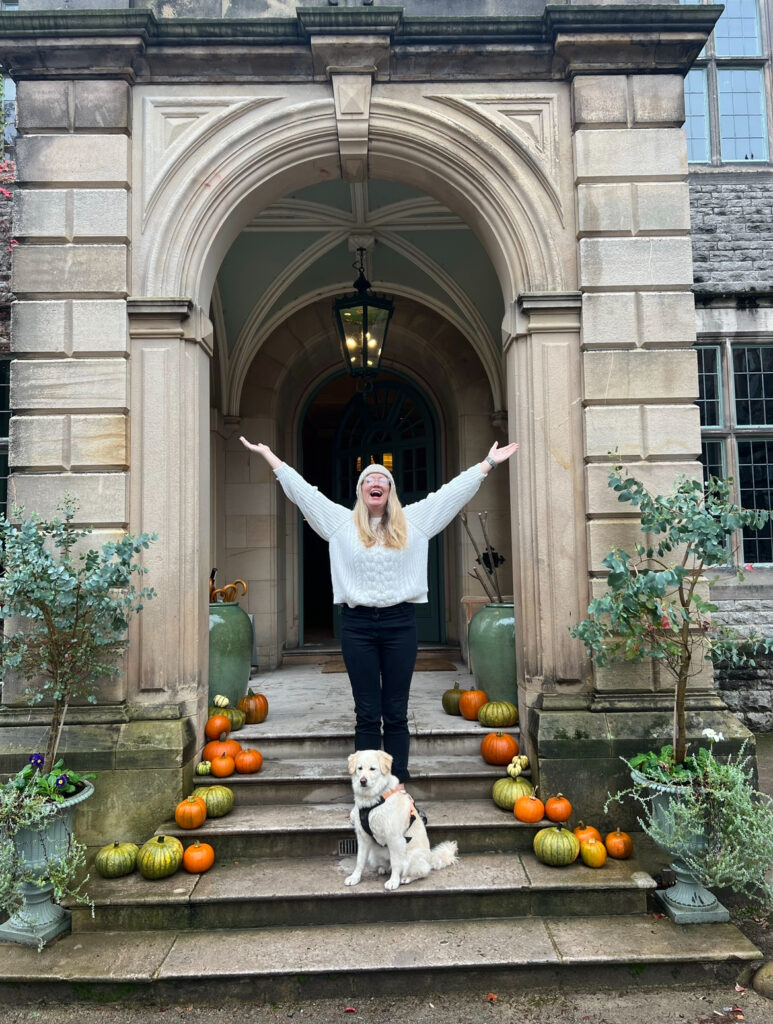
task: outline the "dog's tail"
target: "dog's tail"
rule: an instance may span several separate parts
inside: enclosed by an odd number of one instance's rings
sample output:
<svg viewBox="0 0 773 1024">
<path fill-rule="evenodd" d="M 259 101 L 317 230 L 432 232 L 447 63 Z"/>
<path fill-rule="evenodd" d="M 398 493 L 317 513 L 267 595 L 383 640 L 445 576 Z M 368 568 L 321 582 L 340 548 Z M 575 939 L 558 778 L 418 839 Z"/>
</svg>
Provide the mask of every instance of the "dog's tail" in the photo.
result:
<svg viewBox="0 0 773 1024">
<path fill-rule="evenodd" d="M 456 862 L 457 858 L 457 845 L 456 841 L 445 841 L 435 846 L 429 851 L 428 858 L 430 865 L 433 870 L 438 870 L 450 866 Z"/>
</svg>

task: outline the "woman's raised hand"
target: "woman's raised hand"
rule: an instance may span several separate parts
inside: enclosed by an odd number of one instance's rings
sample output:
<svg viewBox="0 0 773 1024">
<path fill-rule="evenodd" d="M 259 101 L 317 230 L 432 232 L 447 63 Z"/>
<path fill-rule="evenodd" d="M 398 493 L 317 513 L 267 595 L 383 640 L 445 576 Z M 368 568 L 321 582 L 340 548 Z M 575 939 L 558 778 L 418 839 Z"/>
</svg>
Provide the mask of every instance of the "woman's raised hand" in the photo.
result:
<svg viewBox="0 0 773 1024">
<path fill-rule="evenodd" d="M 500 448 L 496 441 L 489 451 L 487 457 L 492 459 L 498 464 L 504 462 L 512 456 L 519 448 L 519 444 L 514 442 L 506 445 Z"/>
<path fill-rule="evenodd" d="M 244 436 L 240 436 L 240 440 L 247 449 L 258 454 L 262 455 L 271 468 L 275 469 L 282 465 L 282 460 L 275 456 L 268 445 L 262 443 L 254 444 L 248 441 Z"/>
</svg>

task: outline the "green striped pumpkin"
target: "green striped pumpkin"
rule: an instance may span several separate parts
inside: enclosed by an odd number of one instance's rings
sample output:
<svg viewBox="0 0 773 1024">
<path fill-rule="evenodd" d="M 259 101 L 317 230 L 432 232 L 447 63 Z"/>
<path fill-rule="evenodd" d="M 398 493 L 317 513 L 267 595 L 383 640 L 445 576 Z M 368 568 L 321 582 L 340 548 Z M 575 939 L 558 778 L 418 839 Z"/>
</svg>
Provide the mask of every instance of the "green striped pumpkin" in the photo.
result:
<svg viewBox="0 0 773 1024">
<path fill-rule="evenodd" d="M 135 870 L 137 857 L 139 849 L 136 844 L 128 842 L 121 843 L 117 840 L 100 849 L 95 858 L 95 867 L 101 877 L 108 878 L 115 878 L 122 877 L 131 873 Z"/>
<path fill-rule="evenodd" d="M 244 727 L 246 720 L 246 713 L 237 707 L 225 707 L 209 706 L 209 717 L 217 714 L 226 716 L 231 723 L 232 731 L 238 731 Z"/>
<path fill-rule="evenodd" d="M 181 866 L 183 855 L 183 846 L 180 840 L 175 837 L 162 835 L 156 835 L 149 840 L 140 848 L 137 858 L 137 867 L 145 879 L 155 880 L 164 878 L 174 874 Z"/>
<path fill-rule="evenodd" d="M 234 805 L 234 793 L 229 787 L 222 785 L 212 785 L 195 788 L 191 796 L 204 798 L 207 809 L 207 816 L 212 818 L 224 816 L 231 811 Z"/>
<path fill-rule="evenodd" d="M 580 843 L 576 836 L 571 831 L 559 825 L 544 828 L 537 832 L 534 838 L 533 845 L 534 853 L 539 861 L 550 866 L 565 866 L 575 861 L 580 851 Z"/>
<path fill-rule="evenodd" d="M 489 701 L 481 707 L 478 713 L 478 719 L 479 723 L 489 728 L 506 728 L 518 723 L 518 711 L 516 705 L 508 701 Z"/>
<path fill-rule="evenodd" d="M 533 785 L 526 779 L 521 776 L 515 778 L 505 777 L 497 780 L 492 786 L 492 797 L 496 805 L 503 809 L 512 811 L 516 801 L 520 796 L 529 795 L 533 792 Z"/>
</svg>

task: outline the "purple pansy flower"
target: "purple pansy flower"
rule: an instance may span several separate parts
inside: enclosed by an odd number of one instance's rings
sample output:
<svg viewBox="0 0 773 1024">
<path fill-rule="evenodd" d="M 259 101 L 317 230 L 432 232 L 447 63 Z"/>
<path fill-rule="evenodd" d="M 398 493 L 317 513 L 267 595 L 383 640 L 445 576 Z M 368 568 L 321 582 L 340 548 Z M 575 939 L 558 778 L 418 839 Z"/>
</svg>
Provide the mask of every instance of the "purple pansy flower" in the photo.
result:
<svg viewBox="0 0 773 1024">
<path fill-rule="evenodd" d="M 29 755 L 29 763 L 35 768 L 41 768 L 44 763 L 44 757 L 42 753 L 37 752 Z"/>
<path fill-rule="evenodd" d="M 55 785 L 57 789 L 64 789 L 69 783 L 69 777 L 67 774 L 63 774 L 58 776 L 56 780 Z"/>
</svg>

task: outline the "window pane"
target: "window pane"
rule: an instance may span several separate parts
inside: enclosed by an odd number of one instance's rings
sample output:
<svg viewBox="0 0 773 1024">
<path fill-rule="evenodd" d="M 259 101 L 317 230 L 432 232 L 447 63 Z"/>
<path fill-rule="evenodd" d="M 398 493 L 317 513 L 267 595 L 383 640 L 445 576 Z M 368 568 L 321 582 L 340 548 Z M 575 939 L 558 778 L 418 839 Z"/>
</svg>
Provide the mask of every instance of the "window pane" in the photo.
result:
<svg viewBox="0 0 773 1024">
<path fill-rule="evenodd" d="M 756 439 L 738 441 L 738 457 L 740 500 L 741 505 L 747 508 L 771 509 L 771 493 L 773 489 L 773 476 L 771 472 L 773 460 L 773 439 Z M 769 522 L 759 531 L 743 530 L 743 561 L 754 563 L 773 563 L 773 524 Z"/>
<path fill-rule="evenodd" d="M 765 130 L 764 83 L 761 69 L 725 69 L 718 69 L 719 111 L 720 119 L 721 156 L 724 161 L 767 160 L 767 139 Z"/>
<path fill-rule="evenodd" d="M 708 162 L 710 158 L 707 86 L 705 69 L 693 69 L 687 75 L 685 81 L 685 127 L 688 143 L 688 162 Z"/>
<path fill-rule="evenodd" d="M 724 0 L 725 9 L 719 19 L 714 31 L 715 47 L 718 56 L 749 56 L 760 55 L 761 48 L 757 0 Z"/>
<path fill-rule="evenodd" d="M 733 376 L 735 407 L 735 421 L 738 426 L 757 426 L 773 424 L 773 350 L 768 346 L 735 346 L 733 350 Z"/>
<path fill-rule="evenodd" d="M 9 150 L 14 146 L 17 132 L 16 127 L 16 83 L 11 79 L 2 75 L 1 83 L 2 87 L 3 144 L 4 150 Z"/>
<path fill-rule="evenodd" d="M 700 460 L 704 468 L 704 482 L 707 482 L 710 476 L 722 478 L 726 475 L 724 451 L 724 441 L 718 440 L 704 440 L 702 443 L 702 448 Z"/>
<path fill-rule="evenodd" d="M 722 412 L 720 366 L 720 351 L 718 347 L 699 347 L 697 351 L 699 383 L 699 398 L 697 403 L 700 411 L 701 425 L 706 427 L 723 425 Z"/>
</svg>

